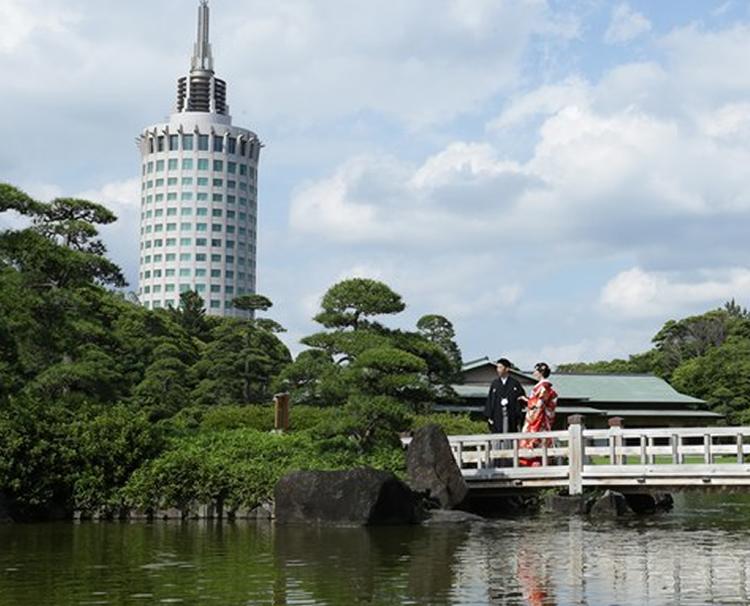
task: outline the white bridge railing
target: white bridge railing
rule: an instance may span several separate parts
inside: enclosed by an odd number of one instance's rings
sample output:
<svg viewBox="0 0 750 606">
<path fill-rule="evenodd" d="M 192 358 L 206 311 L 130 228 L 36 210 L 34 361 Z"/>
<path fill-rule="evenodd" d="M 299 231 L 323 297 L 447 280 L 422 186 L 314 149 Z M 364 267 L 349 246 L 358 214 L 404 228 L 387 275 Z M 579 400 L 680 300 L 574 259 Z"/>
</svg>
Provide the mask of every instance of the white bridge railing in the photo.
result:
<svg viewBox="0 0 750 606">
<path fill-rule="evenodd" d="M 466 480 L 475 487 L 568 487 L 569 495 L 581 494 L 583 487 L 654 487 L 675 488 L 691 486 L 750 486 L 750 447 L 750 427 L 709 427 L 642 429 L 626 429 L 616 422 L 608 429 L 584 429 L 578 416 L 569 417 L 569 430 L 532 433 L 491 434 L 449 436 L 449 441 L 455 458 Z M 539 440 L 535 448 L 523 448 L 520 443 L 531 438 Z"/>
</svg>

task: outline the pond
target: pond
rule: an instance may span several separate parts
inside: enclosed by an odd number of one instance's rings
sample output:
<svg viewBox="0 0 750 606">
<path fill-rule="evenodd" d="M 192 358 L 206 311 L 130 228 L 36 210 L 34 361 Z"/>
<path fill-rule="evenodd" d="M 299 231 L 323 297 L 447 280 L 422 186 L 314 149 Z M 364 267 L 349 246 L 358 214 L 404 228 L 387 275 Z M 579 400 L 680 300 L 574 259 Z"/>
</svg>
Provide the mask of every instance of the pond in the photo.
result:
<svg viewBox="0 0 750 606">
<path fill-rule="evenodd" d="M 268 523 L 56 523 L 0 526 L 0 606 L 156 604 L 286 605 L 411 604 L 447 605 L 512 604 L 750 604 L 750 497 L 730 495 L 678 495 L 674 512 L 648 517 L 599 522 L 578 518 L 539 515 L 493 520 L 464 527 L 322 528 L 274 526 Z"/>
</svg>

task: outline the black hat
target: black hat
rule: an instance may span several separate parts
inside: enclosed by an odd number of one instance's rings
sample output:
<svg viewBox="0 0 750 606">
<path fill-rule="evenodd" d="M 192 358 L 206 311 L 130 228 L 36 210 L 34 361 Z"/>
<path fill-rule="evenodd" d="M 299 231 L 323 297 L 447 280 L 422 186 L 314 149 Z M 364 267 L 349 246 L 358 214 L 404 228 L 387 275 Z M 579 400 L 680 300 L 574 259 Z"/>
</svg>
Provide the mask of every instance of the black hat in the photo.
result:
<svg viewBox="0 0 750 606">
<path fill-rule="evenodd" d="M 504 358 L 500 358 L 496 361 L 496 365 L 501 365 L 507 368 L 512 368 L 512 364 L 511 363 L 508 359 L 503 357 Z"/>
</svg>

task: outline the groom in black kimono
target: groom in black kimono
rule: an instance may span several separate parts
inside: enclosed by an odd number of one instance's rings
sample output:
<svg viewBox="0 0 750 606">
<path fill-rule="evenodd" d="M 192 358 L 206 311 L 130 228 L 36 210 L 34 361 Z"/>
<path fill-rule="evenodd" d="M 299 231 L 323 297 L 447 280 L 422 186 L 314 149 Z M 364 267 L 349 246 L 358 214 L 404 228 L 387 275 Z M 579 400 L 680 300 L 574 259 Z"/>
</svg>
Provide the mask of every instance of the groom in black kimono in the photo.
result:
<svg viewBox="0 0 750 606">
<path fill-rule="evenodd" d="M 498 377 L 491 384 L 484 413 L 491 433 L 510 433 L 519 431 L 522 417 L 521 412 L 521 402 L 526 399 L 524 390 L 518 380 L 510 376 L 511 362 L 505 358 L 500 358 L 496 363 Z"/>
</svg>

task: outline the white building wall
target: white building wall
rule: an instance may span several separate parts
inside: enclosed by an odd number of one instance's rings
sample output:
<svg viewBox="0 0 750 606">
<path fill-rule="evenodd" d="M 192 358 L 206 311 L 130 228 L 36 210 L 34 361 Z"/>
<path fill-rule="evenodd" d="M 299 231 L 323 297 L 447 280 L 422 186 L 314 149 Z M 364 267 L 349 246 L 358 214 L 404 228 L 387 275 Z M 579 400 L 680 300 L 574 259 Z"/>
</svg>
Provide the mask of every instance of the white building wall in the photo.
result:
<svg viewBox="0 0 750 606">
<path fill-rule="evenodd" d="M 230 116 L 203 112 L 172 113 L 168 122 L 150 126 L 142 132 L 139 143 L 142 158 L 139 287 L 139 298 L 143 305 L 152 309 L 178 305 L 181 291 L 197 290 L 204 300 L 208 314 L 225 316 L 246 315 L 230 307 L 233 297 L 256 292 L 257 208 L 257 176 L 260 143 L 254 132 L 232 125 Z M 208 149 L 198 149 L 207 141 Z"/>
</svg>

